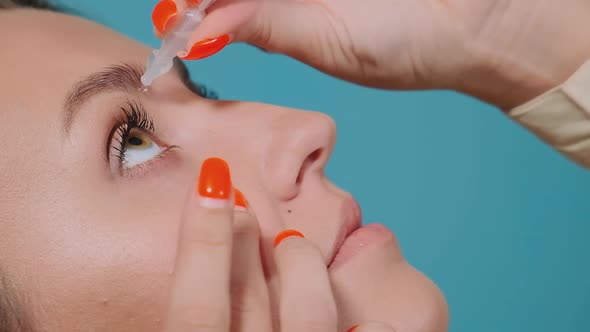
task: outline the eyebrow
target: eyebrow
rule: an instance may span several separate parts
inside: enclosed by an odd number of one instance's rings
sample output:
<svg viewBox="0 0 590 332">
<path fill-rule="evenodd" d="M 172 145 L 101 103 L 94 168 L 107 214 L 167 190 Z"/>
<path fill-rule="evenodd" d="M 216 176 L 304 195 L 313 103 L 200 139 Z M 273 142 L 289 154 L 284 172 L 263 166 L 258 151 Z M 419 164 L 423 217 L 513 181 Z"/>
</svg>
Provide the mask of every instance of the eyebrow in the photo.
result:
<svg viewBox="0 0 590 332">
<path fill-rule="evenodd" d="M 115 91 L 122 91 L 130 93 L 138 93 L 143 86 L 141 80 L 145 67 L 138 64 L 124 63 L 110 66 L 99 72 L 94 73 L 75 83 L 66 96 L 64 107 L 64 128 L 68 133 L 76 116 L 87 101 L 94 96 L 100 94 Z M 184 84 L 188 87 L 191 83 L 189 71 L 184 63 L 175 57 L 173 69 Z"/>
</svg>

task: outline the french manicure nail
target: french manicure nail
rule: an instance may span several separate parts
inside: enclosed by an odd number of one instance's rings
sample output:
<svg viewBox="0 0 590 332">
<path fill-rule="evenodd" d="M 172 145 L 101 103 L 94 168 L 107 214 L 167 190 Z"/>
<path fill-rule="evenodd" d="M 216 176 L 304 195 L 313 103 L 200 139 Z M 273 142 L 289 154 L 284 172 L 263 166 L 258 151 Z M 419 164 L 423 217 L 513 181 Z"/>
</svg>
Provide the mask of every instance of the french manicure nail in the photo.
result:
<svg viewBox="0 0 590 332">
<path fill-rule="evenodd" d="M 152 13 L 152 21 L 155 27 L 159 32 L 164 33 L 166 29 L 173 21 L 177 14 L 178 9 L 176 3 L 172 0 L 161 0 L 155 7 Z"/>
<path fill-rule="evenodd" d="M 246 210 L 247 210 L 248 206 L 248 203 L 245 197 L 245 196 L 239 189 L 235 188 L 234 189 L 234 196 L 235 206 L 237 209 Z"/>
<path fill-rule="evenodd" d="M 230 38 L 228 34 L 223 35 L 215 38 L 210 38 L 202 40 L 194 44 L 185 56 L 181 57 L 184 60 L 197 60 L 205 58 L 214 55 L 220 51 L 229 44 Z"/>
<path fill-rule="evenodd" d="M 217 158 L 209 158 L 203 162 L 199 177 L 198 194 L 201 198 L 201 204 L 206 207 L 213 208 L 222 208 L 228 203 L 232 189 L 231 176 L 229 166 L 223 159 Z"/>
<path fill-rule="evenodd" d="M 299 231 L 290 229 L 291 230 L 285 230 L 277 234 L 274 240 L 274 247 L 276 247 L 284 240 L 289 237 L 299 237 L 304 238 L 304 235 L 300 232 Z"/>
</svg>

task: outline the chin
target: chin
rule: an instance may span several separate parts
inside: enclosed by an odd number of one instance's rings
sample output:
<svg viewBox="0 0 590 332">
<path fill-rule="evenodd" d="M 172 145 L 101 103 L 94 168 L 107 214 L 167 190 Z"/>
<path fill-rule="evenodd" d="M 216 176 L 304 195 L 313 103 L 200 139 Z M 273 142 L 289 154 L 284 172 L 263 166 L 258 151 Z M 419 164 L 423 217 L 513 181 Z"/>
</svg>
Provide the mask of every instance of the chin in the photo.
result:
<svg viewBox="0 0 590 332">
<path fill-rule="evenodd" d="M 330 272 L 340 316 L 340 323 L 344 328 L 368 321 L 378 321 L 387 323 L 399 332 L 444 332 L 448 330 L 448 306 L 440 289 L 429 279 L 406 262 L 401 253 L 399 246 L 395 237 L 391 232 L 387 232 L 386 238 L 366 248 L 335 268 L 331 268 Z"/>
</svg>

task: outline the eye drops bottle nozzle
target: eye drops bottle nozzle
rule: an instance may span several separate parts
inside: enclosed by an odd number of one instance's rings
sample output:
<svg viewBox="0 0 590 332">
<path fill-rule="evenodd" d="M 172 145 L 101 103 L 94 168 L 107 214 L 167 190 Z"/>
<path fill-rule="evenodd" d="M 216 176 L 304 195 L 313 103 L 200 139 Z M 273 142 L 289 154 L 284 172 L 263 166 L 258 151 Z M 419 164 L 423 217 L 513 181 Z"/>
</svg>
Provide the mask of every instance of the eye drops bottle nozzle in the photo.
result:
<svg viewBox="0 0 590 332">
<path fill-rule="evenodd" d="M 171 31 L 169 31 L 163 40 L 160 50 L 154 50 L 148 61 L 146 71 L 140 80 L 144 86 L 144 92 L 152 84 L 154 80 L 170 71 L 173 66 L 173 59 L 181 52 L 186 52 L 187 44 L 191 34 L 196 30 L 203 20 L 205 16 L 205 10 L 216 0 L 203 0 L 197 5 L 186 9 L 181 15 L 180 20 Z"/>
</svg>

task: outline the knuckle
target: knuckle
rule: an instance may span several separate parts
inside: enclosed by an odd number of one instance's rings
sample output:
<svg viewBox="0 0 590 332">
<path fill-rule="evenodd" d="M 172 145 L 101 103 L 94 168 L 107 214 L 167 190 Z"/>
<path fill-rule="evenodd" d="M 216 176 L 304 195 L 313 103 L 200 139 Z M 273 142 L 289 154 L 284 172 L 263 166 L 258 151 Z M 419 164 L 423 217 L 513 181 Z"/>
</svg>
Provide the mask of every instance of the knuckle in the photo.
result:
<svg viewBox="0 0 590 332">
<path fill-rule="evenodd" d="M 231 224 L 224 224 L 222 220 L 220 220 L 209 218 L 211 220 L 202 220 L 207 219 L 208 215 L 203 215 L 199 221 L 188 221 L 181 231 L 181 241 L 180 246 L 188 250 L 197 249 L 218 248 L 223 249 L 231 246 L 232 228 Z"/>
<path fill-rule="evenodd" d="M 244 314 L 267 313 L 263 309 L 267 307 L 262 299 L 257 300 L 253 298 L 241 298 L 239 299 L 233 299 L 231 307 L 232 313 L 237 314 Z"/>
<path fill-rule="evenodd" d="M 233 313 L 250 314 L 258 313 L 261 314 L 265 314 L 269 312 L 270 308 L 270 300 L 268 294 L 266 283 L 262 280 L 258 282 L 246 282 L 243 280 L 233 280 L 230 289 L 231 307 Z"/>
<path fill-rule="evenodd" d="M 260 312 L 265 308 L 269 308 L 269 300 L 267 296 L 261 292 L 256 292 L 251 286 L 246 284 L 241 283 L 236 285 L 232 285 L 231 293 L 232 305 L 232 311 L 245 313 Z"/>
<path fill-rule="evenodd" d="M 247 283 L 237 282 L 233 282 L 231 288 L 230 292 L 232 301 L 232 305 L 245 303 L 246 301 L 247 296 L 251 293 L 249 285 Z"/>
<path fill-rule="evenodd" d="M 252 26 L 250 30 L 250 41 L 255 44 L 261 46 L 268 46 L 272 41 L 272 32 L 271 21 L 268 17 L 261 15 L 257 15 L 253 21 Z"/>
<path fill-rule="evenodd" d="M 229 326 L 229 313 L 221 307 L 209 306 L 201 305 L 203 306 L 192 305 L 178 308 L 179 312 L 175 313 L 180 321 L 173 325 L 178 325 L 197 331 L 205 331 L 212 330 L 210 331 L 226 330 Z"/>
</svg>

